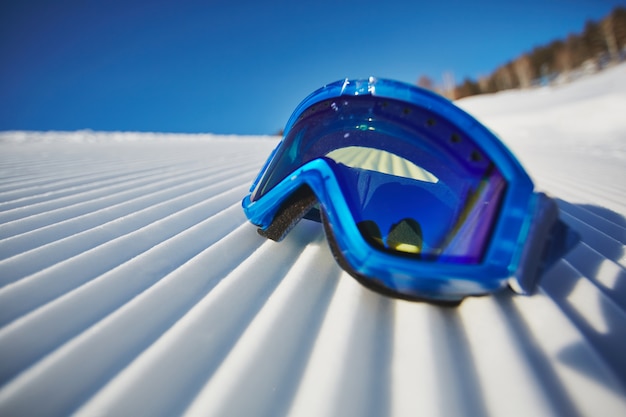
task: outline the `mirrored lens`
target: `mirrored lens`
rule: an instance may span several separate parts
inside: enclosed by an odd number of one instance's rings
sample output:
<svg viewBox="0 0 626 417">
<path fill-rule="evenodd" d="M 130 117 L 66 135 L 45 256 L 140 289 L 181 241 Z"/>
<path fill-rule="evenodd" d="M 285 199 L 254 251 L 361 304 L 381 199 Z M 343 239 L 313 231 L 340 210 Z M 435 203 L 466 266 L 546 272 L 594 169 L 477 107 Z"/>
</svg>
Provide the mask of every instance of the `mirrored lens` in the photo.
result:
<svg viewBox="0 0 626 417">
<path fill-rule="evenodd" d="M 456 127 L 425 109 L 401 101 L 370 96 L 343 96 L 318 103 L 303 112 L 290 130 L 253 195 L 252 200 L 257 199 L 300 166 L 314 159 L 325 158 L 332 166 L 362 236 L 375 248 L 397 254 L 425 259 L 470 263 L 479 262 L 486 247 L 506 188 L 506 182 L 496 167 L 477 146 Z"/>
<path fill-rule="evenodd" d="M 468 177 L 454 184 L 455 188 L 440 180 L 432 173 L 398 156 L 391 157 L 388 153 L 353 147 L 343 152 L 333 151 L 327 155 L 332 163 L 360 232 L 371 245 L 382 250 L 429 259 L 443 259 L 469 263 L 478 262 L 488 239 L 503 191 L 505 183 L 499 174 L 493 171 L 480 178 Z M 352 154 L 349 164 L 345 164 L 348 151 Z M 356 159 L 361 159 L 367 163 L 355 164 Z M 375 156 L 381 157 L 377 162 Z"/>
</svg>

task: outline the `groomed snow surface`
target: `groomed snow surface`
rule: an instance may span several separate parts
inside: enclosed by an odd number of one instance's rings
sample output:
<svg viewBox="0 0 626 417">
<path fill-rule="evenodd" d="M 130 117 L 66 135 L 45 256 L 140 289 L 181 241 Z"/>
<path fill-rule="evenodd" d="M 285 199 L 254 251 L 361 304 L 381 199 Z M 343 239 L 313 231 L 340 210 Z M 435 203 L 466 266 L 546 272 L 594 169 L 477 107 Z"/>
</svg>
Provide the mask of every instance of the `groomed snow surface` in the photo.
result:
<svg viewBox="0 0 626 417">
<path fill-rule="evenodd" d="M 389 299 L 366 290 L 334 263 L 320 225 L 303 220 L 281 244 L 264 240 L 246 220 L 239 205 L 277 138 L 85 132 L 3 132 L 0 136 L 0 416 L 174 416 L 624 416 L 626 414 L 626 68 L 624 64 L 567 85 L 469 98 L 458 103 L 497 132 L 518 156 L 540 188 L 558 199 L 562 219 L 579 232 L 583 241 L 543 278 L 538 293 L 527 298 L 507 292 L 466 300 L 456 309 Z"/>
</svg>

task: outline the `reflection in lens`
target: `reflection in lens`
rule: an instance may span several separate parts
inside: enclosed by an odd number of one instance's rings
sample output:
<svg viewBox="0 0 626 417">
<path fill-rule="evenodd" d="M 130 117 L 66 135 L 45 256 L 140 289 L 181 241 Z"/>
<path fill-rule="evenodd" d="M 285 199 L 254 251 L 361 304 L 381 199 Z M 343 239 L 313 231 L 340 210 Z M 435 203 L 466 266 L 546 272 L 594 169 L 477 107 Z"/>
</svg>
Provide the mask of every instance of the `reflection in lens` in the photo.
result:
<svg viewBox="0 0 626 417">
<path fill-rule="evenodd" d="M 405 218 L 392 226 L 388 235 L 387 236 L 387 243 L 388 247 L 397 251 L 402 252 L 417 254 L 421 253 L 422 241 L 422 231 L 420 225 L 415 219 Z"/>
<path fill-rule="evenodd" d="M 405 159 L 389 152 L 377 149 L 358 146 L 350 146 L 344 148 L 336 149 L 328 153 L 326 157 L 350 167 L 363 169 L 418 180 L 433 183 L 438 183 L 438 178 L 428 171 Z"/>
<path fill-rule="evenodd" d="M 390 152 L 362 146 L 350 146 L 329 151 L 324 157 L 333 161 L 361 235 L 374 248 L 433 260 L 444 257 L 462 262 L 478 262 L 488 238 L 495 214 L 506 184 L 496 170 L 487 170 L 482 177 L 464 177 L 454 183 L 444 183 L 434 174 L 422 168 L 415 162 L 408 160 Z"/>
</svg>

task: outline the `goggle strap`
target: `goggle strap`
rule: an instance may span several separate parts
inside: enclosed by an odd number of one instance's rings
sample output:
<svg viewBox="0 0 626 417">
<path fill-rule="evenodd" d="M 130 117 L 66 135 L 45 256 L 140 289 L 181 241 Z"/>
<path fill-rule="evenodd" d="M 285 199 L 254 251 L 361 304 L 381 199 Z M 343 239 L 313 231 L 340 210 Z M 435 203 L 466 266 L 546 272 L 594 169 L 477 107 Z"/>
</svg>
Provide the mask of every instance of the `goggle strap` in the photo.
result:
<svg viewBox="0 0 626 417">
<path fill-rule="evenodd" d="M 278 242 L 282 240 L 293 228 L 318 202 L 317 198 L 311 188 L 306 185 L 299 188 L 290 195 L 281 205 L 270 225 L 265 229 L 258 228 L 257 232 L 264 237 Z"/>
<path fill-rule="evenodd" d="M 556 201 L 540 192 L 537 196 L 537 201 L 534 218 L 528 234 L 518 269 L 510 283 L 513 290 L 521 294 L 531 294 L 534 290 L 541 275 L 549 269 L 578 243 L 580 236 L 572 229 L 559 219 L 559 210 Z"/>
</svg>

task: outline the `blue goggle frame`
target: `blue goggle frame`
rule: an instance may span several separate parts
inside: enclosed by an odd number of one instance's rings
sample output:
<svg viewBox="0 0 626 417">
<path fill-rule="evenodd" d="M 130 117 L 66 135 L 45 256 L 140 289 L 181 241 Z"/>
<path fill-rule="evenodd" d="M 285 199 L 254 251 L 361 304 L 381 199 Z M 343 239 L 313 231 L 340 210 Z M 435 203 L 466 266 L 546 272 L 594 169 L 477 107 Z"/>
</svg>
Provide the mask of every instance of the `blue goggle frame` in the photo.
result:
<svg viewBox="0 0 626 417">
<path fill-rule="evenodd" d="M 493 292 L 509 284 L 517 293 L 528 294 L 532 291 L 540 274 L 574 244 L 576 238 L 558 219 L 558 209 L 554 201 L 541 193 L 535 193 L 532 181 L 519 162 L 499 139 L 479 122 L 444 98 L 421 88 L 390 80 L 370 78 L 365 80 L 344 80 L 327 85 L 307 97 L 296 109 L 285 128 L 285 139 L 305 111 L 320 102 L 344 96 L 367 96 L 377 99 L 386 98 L 408 103 L 414 108 L 421 108 L 452 125 L 495 165 L 506 183 L 506 190 L 502 196 L 490 236 L 479 262 L 465 263 L 418 259 L 380 250 L 368 243 L 359 230 L 348 202 L 344 196 L 338 174 L 324 158 L 313 159 L 296 168 L 277 183 L 268 185 L 268 180 L 275 168 L 274 158 L 280 156 L 285 140 L 281 141 L 270 156 L 242 203 L 246 215 L 250 222 L 260 227 L 260 231 L 267 230 L 290 199 L 304 189 L 309 190 L 319 205 L 331 247 L 339 263 L 362 283 L 378 291 L 407 299 L 422 299 L 446 302 L 457 302 L 466 296 Z M 312 208 L 310 204 L 291 220 L 294 224 Z M 276 240 L 280 240 L 293 224 L 289 224 L 284 231 Z"/>
</svg>

